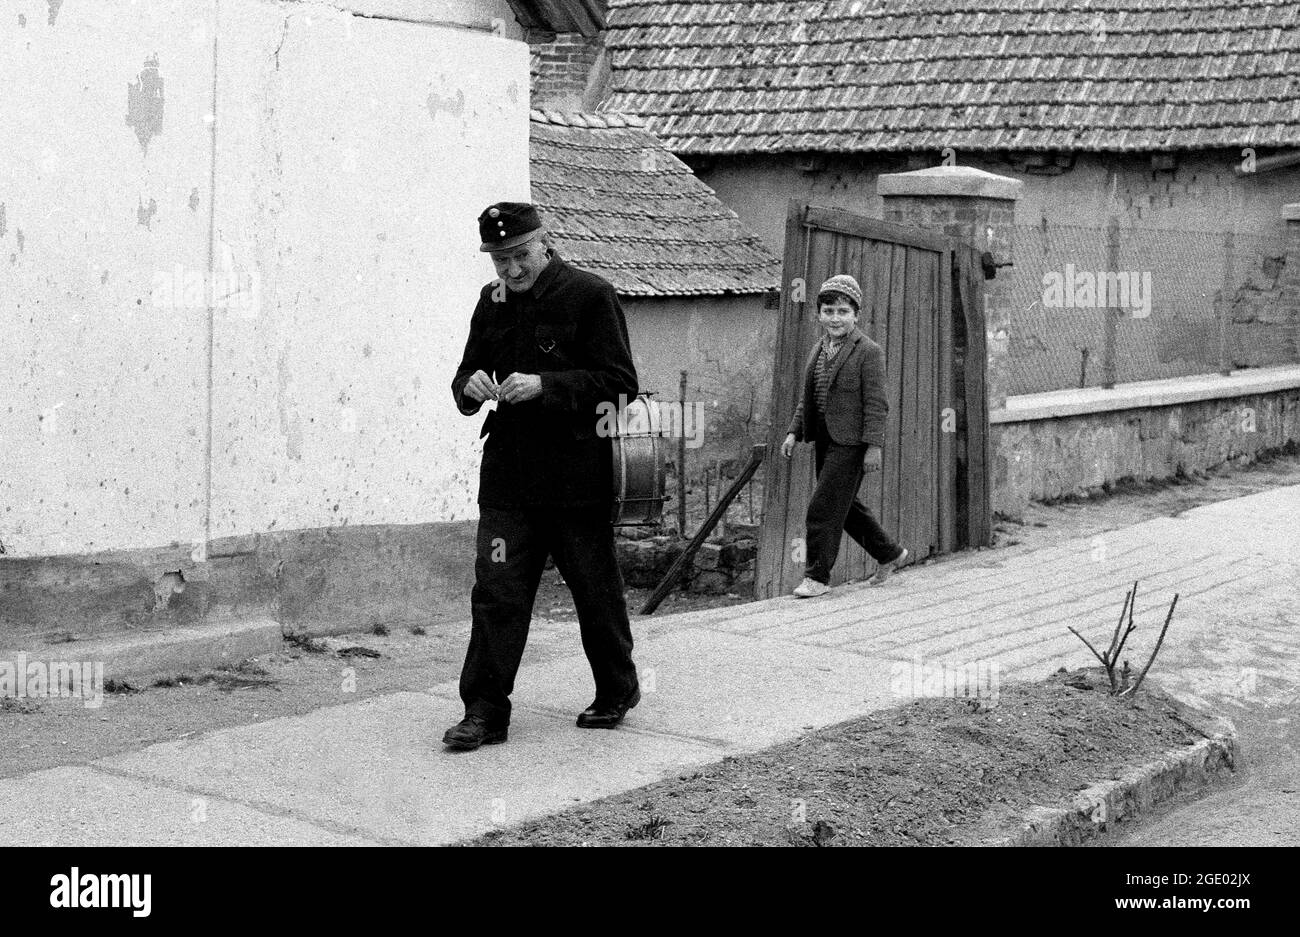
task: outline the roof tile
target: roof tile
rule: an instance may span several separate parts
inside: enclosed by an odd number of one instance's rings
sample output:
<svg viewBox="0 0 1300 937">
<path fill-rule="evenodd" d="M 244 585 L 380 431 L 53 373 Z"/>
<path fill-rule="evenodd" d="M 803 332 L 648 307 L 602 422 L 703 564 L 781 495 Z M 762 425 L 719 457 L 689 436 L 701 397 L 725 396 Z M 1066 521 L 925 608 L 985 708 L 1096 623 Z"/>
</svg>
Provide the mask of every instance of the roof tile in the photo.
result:
<svg viewBox="0 0 1300 937">
<path fill-rule="evenodd" d="M 1081 148 L 1136 151 L 1173 148 L 1300 145 L 1300 59 L 1300 0 L 1092 0 L 1084 10 L 1076 0 L 759 0 L 741 5 L 685 0 L 611 0 L 607 41 L 613 64 L 611 111 L 639 114 L 672 151 L 684 154 L 763 152 L 909 150 L 943 145 L 967 150 L 1060 148 L 1067 136 Z"/>
<path fill-rule="evenodd" d="M 625 296 L 708 295 L 760 293 L 776 288 L 780 263 L 759 240 L 745 230 L 734 213 L 650 132 L 620 114 L 580 115 L 533 111 L 530 126 L 532 194 L 563 257 L 606 278 Z"/>
</svg>

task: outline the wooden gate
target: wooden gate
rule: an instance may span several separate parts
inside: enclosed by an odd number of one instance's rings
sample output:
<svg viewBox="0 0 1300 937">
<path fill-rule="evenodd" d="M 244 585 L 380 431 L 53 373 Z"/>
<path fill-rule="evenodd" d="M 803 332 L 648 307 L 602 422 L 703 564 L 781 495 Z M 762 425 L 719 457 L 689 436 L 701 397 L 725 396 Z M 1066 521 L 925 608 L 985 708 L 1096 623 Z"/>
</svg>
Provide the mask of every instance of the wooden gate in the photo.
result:
<svg viewBox="0 0 1300 937">
<path fill-rule="evenodd" d="M 799 445 L 789 461 L 779 453 L 802 386 L 802 369 L 820 333 L 816 302 L 818 286 L 833 274 L 852 274 L 863 289 L 863 307 L 857 325 L 885 350 L 888 415 L 882 472 L 868 474 L 859 494 L 890 534 L 918 560 L 937 553 L 989 543 L 991 530 L 988 487 L 986 366 L 982 270 L 978 252 L 944 235 L 793 201 L 787 221 L 780 325 L 777 339 L 762 528 L 756 576 L 757 597 L 786 594 L 802 579 L 805 514 L 815 479 L 812 445 Z M 876 564 L 846 535 L 833 572 L 832 584 L 867 577 Z"/>
</svg>

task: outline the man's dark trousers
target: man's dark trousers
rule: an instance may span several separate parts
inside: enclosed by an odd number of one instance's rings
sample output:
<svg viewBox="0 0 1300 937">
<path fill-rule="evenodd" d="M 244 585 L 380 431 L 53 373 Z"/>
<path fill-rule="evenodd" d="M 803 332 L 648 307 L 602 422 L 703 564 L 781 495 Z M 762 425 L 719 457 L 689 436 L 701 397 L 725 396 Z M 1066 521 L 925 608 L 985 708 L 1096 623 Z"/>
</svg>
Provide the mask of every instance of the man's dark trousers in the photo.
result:
<svg viewBox="0 0 1300 937">
<path fill-rule="evenodd" d="M 820 420 L 815 441 L 816 486 L 810 501 L 806 517 L 806 577 L 827 584 L 838 554 L 843 533 L 848 533 L 878 564 L 893 561 L 902 553 L 901 548 L 892 540 L 857 496 L 864 474 L 863 460 L 867 444 L 841 445 L 831 440 Z"/>
<path fill-rule="evenodd" d="M 459 684 L 467 715 L 479 715 L 493 722 L 509 722 L 511 704 L 509 699 L 526 642 L 534 602 L 548 554 L 554 557 L 556 567 L 573 593 L 585 653 L 594 674 L 597 702 L 616 703 L 626 698 L 639 683 L 631 655 L 633 643 L 620 573 L 615 555 L 609 507 L 500 509 L 481 505 L 477 539 L 476 580 L 471 597 L 473 621 L 470 642 Z"/>
</svg>

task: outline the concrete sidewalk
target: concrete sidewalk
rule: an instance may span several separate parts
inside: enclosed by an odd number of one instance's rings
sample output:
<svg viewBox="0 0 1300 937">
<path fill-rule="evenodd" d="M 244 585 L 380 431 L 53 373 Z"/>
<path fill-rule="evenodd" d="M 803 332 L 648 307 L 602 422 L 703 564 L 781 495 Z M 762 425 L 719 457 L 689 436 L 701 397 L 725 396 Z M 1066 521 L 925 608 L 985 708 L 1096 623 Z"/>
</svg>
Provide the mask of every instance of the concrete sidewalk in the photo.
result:
<svg viewBox="0 0 1300 937">
<path fill-rule="evenodd" d="M 589 700 L 590 675 L 581 655 L 524 665 L 517 682 L 510 742 L 468 753 L 446 753 L 438 741 L 444 728 L 458 719 L 462 708 L 453 682 L 220 731 L 74 767 L 40 771 L 0 782 L 0 844 L 442 844 L 657 780 L 686 768 L 772 745 L 812 729 L 907 701 L 890 691 L 895 662 L 996 663 L 1003 679 L 1031 679 L 1093 660 L 1067 625 L 1101 642 L 1108 640 L 1129 584 L 1141 580 L 1131 660 L 1144 662 L 1174 591 L 1181 593 L 1175 620 L 1152 677 L 1176 693 L 1210 703 L 1225 695 L 1259 693 L 1293 699 L 1300 679 L 1300 592 L 1300 485 L 1204 507 L 1046 549 L 982 551 L 907 570 L 882 587 L 845 586 L 820 599 L 787 598 L 634 622 L 645 699 L 616 732 L 581 730 L 572 721 Z M 1208 665 L 1202 649 L 1223 646 L 1226 637 L 1233 653 Z M 1285 622 L 1258 638 L 1258 621 Z"/>
</svg>

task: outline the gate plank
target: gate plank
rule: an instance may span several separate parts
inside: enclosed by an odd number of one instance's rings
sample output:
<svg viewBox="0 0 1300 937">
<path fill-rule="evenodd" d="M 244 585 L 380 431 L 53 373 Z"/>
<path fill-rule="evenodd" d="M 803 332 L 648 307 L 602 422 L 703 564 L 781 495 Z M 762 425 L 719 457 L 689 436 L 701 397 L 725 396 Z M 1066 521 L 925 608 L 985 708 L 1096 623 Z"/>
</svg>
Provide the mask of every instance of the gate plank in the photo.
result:
<svg viewBox="0 0 1300 937">
<path fill-rule="evenodd" d="M 917 228 L 865 217 L 839 209 L 809 205 L 806 218 L 809 224 L 825 229 L 865 238 L 905 245 L 931 251 L 941 251 L 947 246 L 943 235 Z"/>
<path fill-rule="evenodd" d="M 780 448 L 799 388 L 799 376 L 802 366 L 797 349 L 801 341 L 800 326 L 804 304 L 792 300 L 793 279 L 805 275 L 803 268 L 804 247 L 803 204 L 791 199 L 788 208 L 781 284 L 780 321 L 775 345 L 768 444 L 771 457 L 764 461 L 764 512 L 756 568 L 755 597 L 770 598 L 779 593 L 788 561 L 788 524 L 791 482 L 795 460 L 787 460 L 780 455 Z"/>
<path fill-rule="evenodd" d="M 955 432 L 945 430 L 945 411 L 950 411 L 952 419 L 956 414 L 956 402 L 954 398 L 952 283 L 953 253 L 952 249 L 942 252 L 937 269 L 937 319 L 938 339 L 935 344 L 934 368 L 937 380 L 938 465 L 936 475 L 939 485 L 935 516 L 938 533 L 938 553 L 948 553 L 956 548 L 956 525 L 957 469 L 954 450 Z"/>
<path fill-rule="evenodd" d="M 896 539 L 899 535 L 900 501 L 903 491 L 902 485 L 905 441 L 902 435 L 904 423 L 903 418 L 904 331 L 905 320 L 904 307 L 906 287 L 906 247 L 902 245 L 891 245 L 890 289 L 888 307 L 888 322 L 887 381 L 889 404 L 886 437 L 887 448 L 882 461 L 884 496 L 881 521 L 887 532 Z"/>
<path fill-rule="evenodd" d="M 934 273 L 938 255 L 933 252 L 912 251 L 918 260 L 917 307 L 917 445 L 915 455 L 917 475 L 916 498 L 916 521 L 918 534 L 916 555 L 918 560 L 928 557 L 934 550 L 936 538 L 933 519 L 934 515 L 938 451 L 935 435 L 936 377 L 933 362 L 935 347 L 934 319 L 936 315 L 937 292 L 934 288 Z"/>
</svg>

